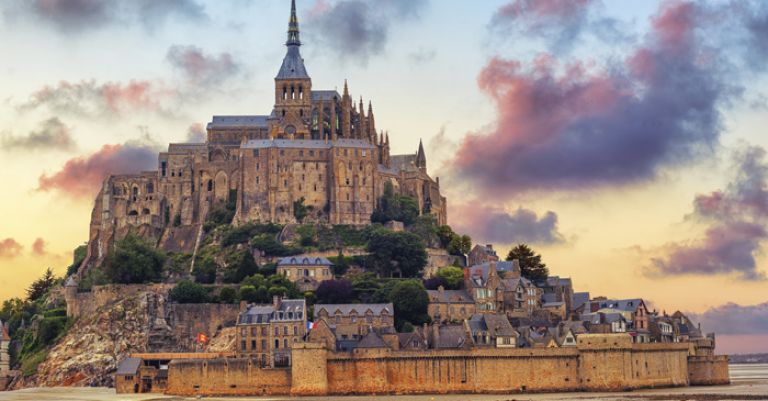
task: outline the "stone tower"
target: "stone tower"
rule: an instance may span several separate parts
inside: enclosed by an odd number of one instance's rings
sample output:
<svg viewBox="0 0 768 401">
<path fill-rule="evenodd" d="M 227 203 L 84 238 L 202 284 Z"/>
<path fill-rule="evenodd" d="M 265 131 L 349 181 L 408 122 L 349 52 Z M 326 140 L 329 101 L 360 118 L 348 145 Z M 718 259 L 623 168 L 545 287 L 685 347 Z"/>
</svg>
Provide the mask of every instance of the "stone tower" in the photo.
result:
<svg viewBox="0 0 768 401">
<path fill-rule="evenodd" d="M 78 285 L 72 275 L 67 280 L 65 284 L 65 289 L 64 294 L 65 300 L 67 307 L 67 317 L 72 318 L 76 318 L 78 314 L 77 293 L 78 289 Z"/>
<path fill-rule="evenodd" d="M 9 369 L 9 355 L 8 350 L 11 339 L 8 332 L 6 325 L 0 320 L 0 372 L 7 372 Z"/>
<path fill-rule="evenodd" d="M 311 96 L 312 81 L 307 72 L 299 50 L 301 45 L 299 27 L 296 12 L 295 0 L 292 0 L 291 11 L 286 43 L 287 51 L 275 80 L 275 104 L 273 114 L 279 118 L 275 120 L 275 125 L 271 131 L 274 137 L 292 139 L 310 139 L 310 133 L 306 125 L 312 109 Z"/>
</svg>

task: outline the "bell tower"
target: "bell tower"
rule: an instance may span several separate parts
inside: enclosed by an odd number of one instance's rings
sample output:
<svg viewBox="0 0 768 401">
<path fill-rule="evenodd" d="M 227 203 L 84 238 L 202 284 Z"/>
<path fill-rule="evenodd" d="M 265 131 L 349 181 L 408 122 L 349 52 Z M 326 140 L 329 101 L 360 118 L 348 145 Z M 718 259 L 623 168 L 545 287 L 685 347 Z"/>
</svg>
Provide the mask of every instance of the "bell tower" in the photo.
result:
<svg viewBox="0 0 768 401">
<path fill-rule="evenodd" d="M 273 112 L 275 119 L 270 130 L 277 138 L 296 139 L 310 139 L 309 121 L 311 114 L 311 88 L 312 84 L 299 51 L 301 45 L 299 28 L 295 0 L 292 0 L 286 45 L 287 51 L 275 80 L 275 104 Z"/>
</svg>

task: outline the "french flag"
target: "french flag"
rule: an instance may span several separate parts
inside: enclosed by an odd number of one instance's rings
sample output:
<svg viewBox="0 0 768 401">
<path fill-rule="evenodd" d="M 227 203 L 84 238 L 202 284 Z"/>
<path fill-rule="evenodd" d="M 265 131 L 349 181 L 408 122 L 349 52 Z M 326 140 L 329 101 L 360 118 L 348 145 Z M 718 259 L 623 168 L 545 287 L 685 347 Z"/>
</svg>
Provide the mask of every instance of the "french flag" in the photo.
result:
<svg viewBox="0 0 768 401">
<path fill-rule="evenodd" d="M 307 321 L 307 329 L 308 331 L 313 329 L 315 325 L 315 323 L 313 322 Z"/>
</svg>

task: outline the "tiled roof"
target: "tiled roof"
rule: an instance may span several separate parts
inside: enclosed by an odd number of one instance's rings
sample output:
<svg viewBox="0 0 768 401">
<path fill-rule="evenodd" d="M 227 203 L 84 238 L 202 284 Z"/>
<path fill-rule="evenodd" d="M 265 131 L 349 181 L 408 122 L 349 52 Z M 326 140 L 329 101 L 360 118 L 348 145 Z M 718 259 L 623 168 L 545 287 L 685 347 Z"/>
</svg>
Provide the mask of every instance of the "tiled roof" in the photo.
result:
<svg viewBox="0 0 768 401">
<path fill-rule="evenodd" d="M 289 46 L 280 69 L 275 79 L 308 79 L 309 77 L 304 64 L 304 61 L 300 54 L 298 46 Z"/>
<path fill-rule="evenodd" d="M 509 322 L 505 315 L 489 314 L 475 314 L 467 321 L 473 334 L 479 331 L 485 331 L 496 336 L 515 336 L 517 333 Z"/>
<path fill-rule="evenodd" d="M 314 307 L 314 317 L 317 319 L 320 315 L 321 310 L 325 310 L 329 316 L 334 316 L 338 310 L 343 315 L 350 315 L 354 311 L 359 315 L 365 315 L 369 309 L 375 316 L 379 316 L 384 312 L 390 316 L 394 314 L 394 308 L 392 303 L 385 304 L 316 304 Z"/>
<path fill-rule="evenodd" d="M 573 309 L 577 309 L 578 308 L 584 304 L 589 301 L 590 296 L 589 292 L 575 292 L 573 295 L 573 300 L 572 305 Z"/>
<path fill-rule="evenodd" d="M 467 339 L 465 330 L 463 324 L 456 324 L 454 325 L 443 325 L 439 326 L 439 340 L 436 345 L 436 348 L 462 348 L 466 343 Z"/>
<path fill-rule="evenodd" d="M 463 303 L 472 304 L 475 302 L 470 295 L 466 290 L 445 290 L 441 293 L 439 290 L 427 290 L 430 302 L 437 303 Z"/>
<path fill-rule="evenodd" d="M 327 101 L 335 99 L 340 99 L 341 97 L 336 90 L 312 90 L 311 93 L 311 100 L 317 101 L 322 100 Z"/>
<path fill-rule="evenodd" d="M 133 375 L 137 374 L 137 373 L 142 361 L 141 359 L 129 357 L 124 359 L 119 363 L 117 368 L 116 375 Z"/>
<path fill-rule="evenodd" d="M 295 256 L 280 258 L 278 261 L 278 266 L 285 265 L 320 265 L 329 266 L 333 264 L 326 258 L 308 255 L 298 255 L 300 256 Z"/>
<path fill-rule="evenodd" d="M 591 305 L 597 303 L 600 309 L 610 308 L 611 309 L 616 309 L 634 313 L 640 305 L 642 303 L 642 299 L 638 298 L 636 299 L 610 300 L 590 301 Z"/>
<path fill-rule="evenodd" d="M 353 348 L 388 348 L 388 346 L 381 337 L 374 331 L 369 331 Z"/>
<path fill-rule="evenodd" d="M 290 321 L 300 321 L 304 319 L 304 313 L 306 308 L 305 299 L 299 300 L 282 300 L 279 305 L 279 309 L 275 310 L 274 305 L 250 305 L 247 310 L 241 313 L 238 320 L 240 324 L 259 324 L 268 323 L 273 320 Z"/>
<path fill-rule="evenodd" d="M 262 115 L 233 115 L 229 116 L 213 116 L 212 121 L 208 123 L 207 129 L 242 127 L 253 127 L 257 128 L 262 127 L 266 127 L 268 116 Z"/>
</svg>

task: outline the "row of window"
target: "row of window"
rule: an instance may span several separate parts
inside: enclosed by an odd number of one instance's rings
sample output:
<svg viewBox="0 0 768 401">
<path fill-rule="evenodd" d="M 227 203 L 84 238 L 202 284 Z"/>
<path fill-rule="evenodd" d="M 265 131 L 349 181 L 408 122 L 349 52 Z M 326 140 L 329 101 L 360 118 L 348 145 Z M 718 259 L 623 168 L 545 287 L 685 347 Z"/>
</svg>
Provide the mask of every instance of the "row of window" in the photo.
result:
<svg viewBox="0 0 768 401">
<path fill-rule="evenodd" d="M 266 336 L 268 332 L 267 330 L 267 326 L 260 327 L 250 327 L 250 336 L 257 336 L 260 332 L 261 336 Z M 248 335 L 249 331 L 247 327 L 241 327 L 241 336 L 245 337 Z M 299 335 L 299 330 L 297 324 L 292 327 L 292 332 L 294 336 Z M 279 336 L 281 331 L 279 326 L 275 326 L 273 331 L 275 336 Z M 289 326 L 283 326 L 282 331 L 283 335 L 289 335 Z M 292 318 L 294 314 L 290 311 L 291 317 Z"/>
</svg>

